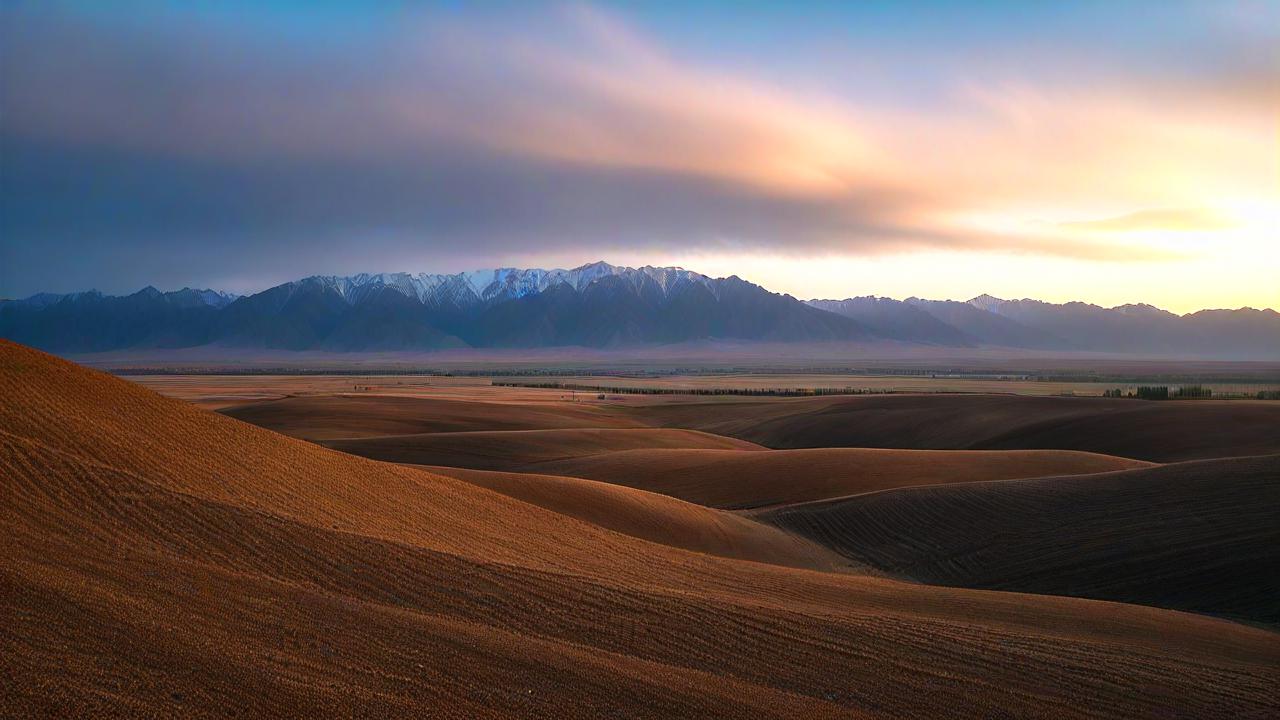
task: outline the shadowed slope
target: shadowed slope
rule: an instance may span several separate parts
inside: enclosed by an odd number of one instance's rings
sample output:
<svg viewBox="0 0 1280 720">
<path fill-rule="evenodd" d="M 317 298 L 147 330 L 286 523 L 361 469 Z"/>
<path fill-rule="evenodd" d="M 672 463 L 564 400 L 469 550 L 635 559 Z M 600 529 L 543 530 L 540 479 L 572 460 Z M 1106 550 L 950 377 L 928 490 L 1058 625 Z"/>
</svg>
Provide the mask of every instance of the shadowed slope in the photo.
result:
<svg viewBox="0 0 1280 720">
<path fill-rule="evenodd" d="M 1147 466 L 1145 462 L 1089 453 L 1049 450 L 1013 451 L 945 451 L 842 448 L 760 451 L 756 452 L 735 450 L 629 450 L 529 465 L 525 470 L 586 478 L 638 488 L 713 507 L 739 509 L 809 501 L 906 486 L 1043 476 L 1050 474 L 1080 474 Z"/>
<path fill-rule="evenodd" d="M 595 718 L 619 711 L 650 717 L 927 717 L 1008 713 L 1031 717 L 1262 717 L 1275 715 L 1280 650 L 1272 633 L 1208 618 L 1083 600 L 947 589 L 744 562 L 683 551 L 628 537 L 452 478 L 337 453 L 172 401 L 127 383 L 0 341 L 0 470 L 7 509 L 0 516 L 0 651 L 0 714 L 70 716 L 328 715 Z"/>
<path fill-rule="evenodd" d="M 443 432 L 523 430 L 573 428 L 638 427 L 642 424 L 597 406 L 573 404 L 497 403 L 414 397 L 325 395 L 294 397 L 228 408 L 221 411 L 225 415 L 295 437 L 316 440 Z"/>
<path fill-rule="evenodd" d="M 538 463 L 637 449 L 663 449 L 682 448 L 731 450 L 737 452 L 752 452 L 764 449 L 749 442 L 695 431 L 659 428 L 609 429 L 578 428 L 574 429 L 437 433 L 323 441 L 326 446 L 349 453 L 382 461 L 508 471 L 520 470 Z"/>
<path fill-rule="evenodd" d="M 1009 395 L 891 395 L 887 396 L 850 396 L 756 402 L 675 404 L 636 408 L 631 415 L 649 424 L 688 428 L 745 439 L 771 448 L 866 447 L 926 449 L 1055 449 L 1078 450 L 1160 462 L 1280 452 L 1280 403 L 1200 400 L 1155 402 L 1126 399 L 1013 396 Z"/>
<path fill-rule="evenodd" d="M 665 545 L 725 557 L 803 568 L 837 570 L 851 566 L 849 560 L 821 546 L 741 515 L 705 507 L 654 493 L 578 478 L 465 469 L 453 467 L 427 467 L 433 472 L 463 480 L 501 493 L 620 533 Z M 858 564 L 857 568 L 865 572 L 870 569 Z"/>
<path fill-rule="evenodd" d="M 1199 461 L 1105 474 L 901 489 L 839 500 L 784 507 L 757 516 L 887 571 L 929 583 L 1118 600 L 1206 613 L 1266 623 L 1280 622 L 1280 526 L 1276 522 L 1280 499 L 1280 455 Z"/>
</svg>

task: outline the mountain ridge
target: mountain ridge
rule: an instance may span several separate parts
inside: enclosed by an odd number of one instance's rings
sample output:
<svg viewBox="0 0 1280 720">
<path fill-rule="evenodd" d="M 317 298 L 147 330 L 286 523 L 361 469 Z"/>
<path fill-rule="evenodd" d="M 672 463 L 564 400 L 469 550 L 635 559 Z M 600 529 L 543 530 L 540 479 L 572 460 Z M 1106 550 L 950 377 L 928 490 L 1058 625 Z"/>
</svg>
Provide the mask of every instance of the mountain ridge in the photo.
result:
<svg viewBox="0 0 1280 720">
<path fill-rule="evenodd" d="M 234 299 L 211 290 L 162 293 L 152 287 L 121 297 L 93 293 L 58 296 L 45 295 L 0 304 L 0 336 L 58 352 L 91 352 L 138 347 L 175 348 L 208 344 L 293 350 L 365 351 L 475 347 L 622 347 L 713 339 L 760 341 L 856 341 L 874 338 L 861 323 L 808 306 L 790 295 L 776 294 L 736 276 L 714 278 L 680 268 L 622 267 L 599 261 L 568 270 L 501 268 L 452 274 L 364 273 L 348 276 L 318 275 L 302 278 Z"/>
<path fill-rule="evenodd" d="M 895 318 L 888 330 L 897 332 L 893 339 L 957 346 L 961 344 L 936 331 L 923 339 L 910 335 L 922 327 L 909 312 L 922 311 L 974 345 L 1046 350 L 1107 352 L 1140 355 L 1250 358 L 1267 359 L 1280 358 L 1280 314 L 1270 309 L 1209 309 L 1178 315 L 1148 304 L 1126 304 L 1110 308 L 1079 301 L 1052 303 L 1033 299 L 1005 300 L 984 293 L 966 302 L 912 298 L 902 301 L 871 296 L 847 298 L 843 300 L 811 300 L 807 303 L 858 320 L 874 330 L 885 329 L 884 318 Z"/>
<path fill-rule="evenodd" d="M 709 340 L 804 342 L 891 340 L 924 345 L 964 348 L 989 346 L 1039 350 L 1092 351 L 1169 356 L 1280 358 L 1280 314 L 1270 309 L 1203 310 L 1180 315 L 1140 302 L 1108 308 L 1078 301 L 1058 304 L 1029 299 L 1007 300 L 984 294 L 966 301 L 861 297 L 802 300 L 764 288 L 734 275 L 718 278 L 677 267 L 625 267 L 599 261 L 568 269 L 503 267 L 450 274 L 398 272 L 308 276 L 243 296 L 207 289 L 157 290 L 153 285 L 126 296 L 106 295 L 96 290 L 67 294 L 40 293 L 21 300 L 0 300 L 0 336 L 56 352 L 96 352 L 135 348 L 174 348 L 206 345 L 293 350 L 359 351 L 563 347 L 621 348 Z"/>
</svg>

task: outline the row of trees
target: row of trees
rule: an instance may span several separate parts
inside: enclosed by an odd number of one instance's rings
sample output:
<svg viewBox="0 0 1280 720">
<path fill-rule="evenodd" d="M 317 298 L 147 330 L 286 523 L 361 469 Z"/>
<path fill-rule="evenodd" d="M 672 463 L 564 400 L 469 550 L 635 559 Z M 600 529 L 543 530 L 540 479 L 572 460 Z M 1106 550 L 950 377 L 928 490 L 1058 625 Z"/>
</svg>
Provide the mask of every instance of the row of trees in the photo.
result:
<svg viewBox="0 0 1280 720">
<path fill-rule="evenodd" d="M 1198 385 L 1186 385 L 1172 390 L 1167 386 L 1138 386 L 1135 391 L 1125 392 L 1121 389 L 1103 390 L 1103 397 L 1119 398 L 1123 397 L 1149 400 L 1196 399 L 1211 398 L 1213 393 L 1211 388 Z M 1259 393 L 1260 398 L 1263 393 Z"/>
</svg>

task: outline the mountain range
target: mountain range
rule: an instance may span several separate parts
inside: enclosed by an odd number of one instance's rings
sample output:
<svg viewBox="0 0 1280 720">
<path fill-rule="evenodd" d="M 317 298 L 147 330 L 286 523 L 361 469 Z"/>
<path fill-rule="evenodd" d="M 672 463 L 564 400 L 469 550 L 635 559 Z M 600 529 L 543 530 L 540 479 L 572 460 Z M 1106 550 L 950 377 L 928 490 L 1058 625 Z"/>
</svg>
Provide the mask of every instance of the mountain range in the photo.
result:
<svg viewBox="0 0 1280 720">
<path fill-rule="evenodd" d="M 128 296 L 110 296 L 94 291 L 61 295 L 42 293 L 21 300 L 0 300 L 0 336 L 55 352 L 82 353 L 134 348 L 172 348 L 208 345 L 295 350 L 368 351 L 578 346 L 610 348 L 707 340 L 775 342 L 860 342 L 886 340 L 952 347 L 998 347 L 1171 356 L 1274 359 L 1280 357 L 1280 314 L 1268 309 L 1207 310 L 1180 316 L 1145 304 L 1107 308 L 1079 302 L 1055 304 L 1031 300 L 1004 300 L 984 295 L 965 302 L 867 297 L 805 301 L 773 292 L 735 276 L 717 279 L 679 268 L 623 267 L 598 262 L 567 270 L 505 268 L 453 274 L 399 273 L 308 277 L 245 296 L 189 288 L 165 293 L 150 287 Z"/>
</svg>

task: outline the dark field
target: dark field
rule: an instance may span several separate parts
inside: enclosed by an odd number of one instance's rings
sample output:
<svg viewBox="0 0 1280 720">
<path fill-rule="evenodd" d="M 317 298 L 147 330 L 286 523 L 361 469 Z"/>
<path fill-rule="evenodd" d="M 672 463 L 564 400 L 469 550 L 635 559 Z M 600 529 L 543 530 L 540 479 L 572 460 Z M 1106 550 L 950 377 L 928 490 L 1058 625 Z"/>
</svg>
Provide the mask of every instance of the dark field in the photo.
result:
<svg viewBox="0 0 1280 720">
<path fill-rule="evenodd" d="M 1272 625 L 1280 622 L 1280 558 L 1275 549 L 1280 537 L 1274 510 L 1280 503 L 1280 455 L 1196 461 L 1102 474 L 908 488 L 780 508 L 755 516 L 892 574 L 937 584 L 1105 599 L 1215 614 Z"/>
</svg>

